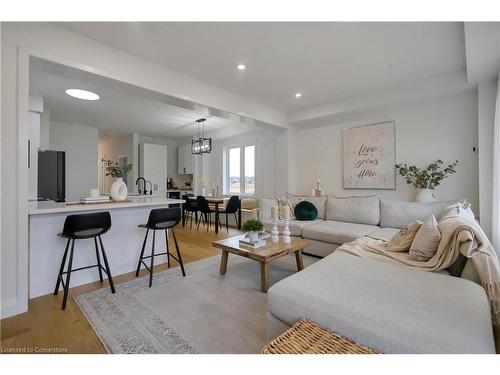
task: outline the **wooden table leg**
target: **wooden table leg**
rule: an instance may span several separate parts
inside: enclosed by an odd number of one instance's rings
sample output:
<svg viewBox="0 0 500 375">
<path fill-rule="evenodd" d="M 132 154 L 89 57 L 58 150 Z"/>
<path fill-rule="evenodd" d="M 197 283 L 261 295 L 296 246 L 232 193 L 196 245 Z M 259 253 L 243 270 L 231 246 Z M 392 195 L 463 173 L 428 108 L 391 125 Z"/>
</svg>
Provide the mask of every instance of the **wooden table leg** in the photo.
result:
<svg viewBox="0 0 500 375">
<path fill-rule="evenodd" d="M 261 288 L 262 292 L 266 293 L 268 289 L 269 279 L 269 274 L 268 263 L 264 262 L 262 262 L 260 263 L 261 269 Z"/>
<path fill-rule="evenodd" d="M 295 252 L 296 263 L 297 265 L 298 271 L 300 271 L 304 269 L 302 253 L 302 250 L 299 250 Z"/>
<path fill-rule="evenodd" d="M 220 274 L 224 275 L 226 273 L 228 260 L 228 252 L 223 250 L 222 249 L 222 253 L 220 267 Z"/>
</svg>

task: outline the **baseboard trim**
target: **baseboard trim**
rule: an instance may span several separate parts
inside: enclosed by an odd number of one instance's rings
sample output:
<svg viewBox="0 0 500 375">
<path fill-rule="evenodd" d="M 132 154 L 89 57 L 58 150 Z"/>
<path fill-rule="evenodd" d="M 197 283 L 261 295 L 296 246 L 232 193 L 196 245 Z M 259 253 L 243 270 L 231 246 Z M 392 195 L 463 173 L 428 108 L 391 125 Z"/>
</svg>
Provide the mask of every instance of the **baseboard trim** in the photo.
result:
<svg viewBox="0 0 500 375">
<path fill-rule="evenodd" d="M 24 312 L 26 311 L 22 311 L 22 307 L 18 305 L 18 300 L 17 298 L 14 298 L 3 301 L 1 303 L 0 319 L 4 319 Z"/>
</svg>

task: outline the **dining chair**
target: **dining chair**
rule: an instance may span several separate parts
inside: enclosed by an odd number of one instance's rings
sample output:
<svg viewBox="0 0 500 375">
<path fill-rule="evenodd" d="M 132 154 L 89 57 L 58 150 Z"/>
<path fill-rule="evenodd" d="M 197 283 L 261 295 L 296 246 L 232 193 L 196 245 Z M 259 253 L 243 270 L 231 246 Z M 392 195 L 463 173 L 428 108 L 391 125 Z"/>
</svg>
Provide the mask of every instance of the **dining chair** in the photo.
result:
<svg viewBox="0 0 500 375">
<path fill-rule="evenodd" d="M 182 195 L 182 198 L 185 202 L 183 206 L 184 214 L 184 218 L 183 225 L 184 227 L 188 219 L 189 216 L 190 220 L 190 229 L 192 228 L 193 220 L 193 216 L 195 216 L 195 224 L 197 224 L 198 220 L 198 205 L 197 201 L 190 199 L 190 197 L 194 197 L 194 194 L 190 193 L 189 193 Z"/>
<path fill-rule="evenodd" d="M 234 195 L 236 196 L 231 196 L 229 200 L 226 205 L 225 209 L 219 211 L 219 214 L 225 214 L 226 224 L 226 228 L 227 234 L 229 231 L 228 227 L 229 229 L 228 220 L 229 214 L 234 214 L 236 225 L 239 229 L 239 224 L 238 220 L 237 213 L 241 208 L 241 202 L 239 196 Z"/>
<path fill-rule="evenodd" d="M 211 209 L 207 199 L 203 196 L 197 196 L 197 202 L 198 210 L 200 213 L 200 217 L 198 221 L 197 228 L 198 229 L 199 229 L 200 223 L 203 222 L 203 224 L 207 226 L 207 233 L 211 225 L 211 214 L 215 213 L 215 210 Z"/>
</svg>

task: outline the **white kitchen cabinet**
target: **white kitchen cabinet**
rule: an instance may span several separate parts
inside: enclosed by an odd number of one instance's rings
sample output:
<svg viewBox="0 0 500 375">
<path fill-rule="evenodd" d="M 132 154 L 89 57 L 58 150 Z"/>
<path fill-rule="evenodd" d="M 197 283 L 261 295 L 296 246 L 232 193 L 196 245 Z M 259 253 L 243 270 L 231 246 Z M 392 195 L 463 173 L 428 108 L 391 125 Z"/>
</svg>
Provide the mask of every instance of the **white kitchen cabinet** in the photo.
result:
<svg viewBox="0 0 500 375">
<path fill-rule="evenodd" d="M 144 177 L 147 181 L 151 181 L 151 185 L 148 183 L 146 187 L 147 190 L 153 189 L 153 195 L 158 195 L 164 197 L 166 196 L 167 170 L 167 146 L 163 145 L 144 143 L 139 144 L 139 176 Z"/>
<path fill-rule="evenodd" d="M 191 152 L 191 145 L 189 144 L 187 145 L 180 145 L 178 148 L 178 174 L 193 174 L 193 156 Z"/>
</svg>

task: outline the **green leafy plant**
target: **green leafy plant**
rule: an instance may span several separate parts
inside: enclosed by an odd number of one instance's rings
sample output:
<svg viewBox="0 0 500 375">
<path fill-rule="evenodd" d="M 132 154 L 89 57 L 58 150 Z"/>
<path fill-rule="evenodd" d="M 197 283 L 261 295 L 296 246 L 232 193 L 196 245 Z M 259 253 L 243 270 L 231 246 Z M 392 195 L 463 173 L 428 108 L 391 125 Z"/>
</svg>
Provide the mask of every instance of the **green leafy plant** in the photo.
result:
<svg viewBox="0 0 500 375">
<path fill-rule="evenodd" d="M 250 219 L 246 221 L 242 226 L 243 231 L 247 232 L 256 231 L 262 231 L 264 228 L 264 226 L 262 222 L 257 219 Z"/>
<path fill-rule="evenodd" d="M 401 176 L 406 180 L 407 184 L 411 184 L 418 189 L 434 189 L 439 186 L 442 180 L 446 178 L 451 174 L 456 173 L 456 168 L 459 162 L 458 159 L 444 167 L 443 166 L 444 162 L 439 159 L 421 169 L 413 165 L 409 166 L 406 164 L 395 164 L 400 176 Z"/>
<path fill-rule="evenodd" d="M 105 166 L 105 175 L 114 177 L 119 178 L 123 177 L 125 173 L 127 173 L 131 171 L 133 167 L 132 163 L 127 165 L 123 167 L 118 164 L 117 162 L 113 162 L 112 160 L 102 160 Z"/>
</svg>

